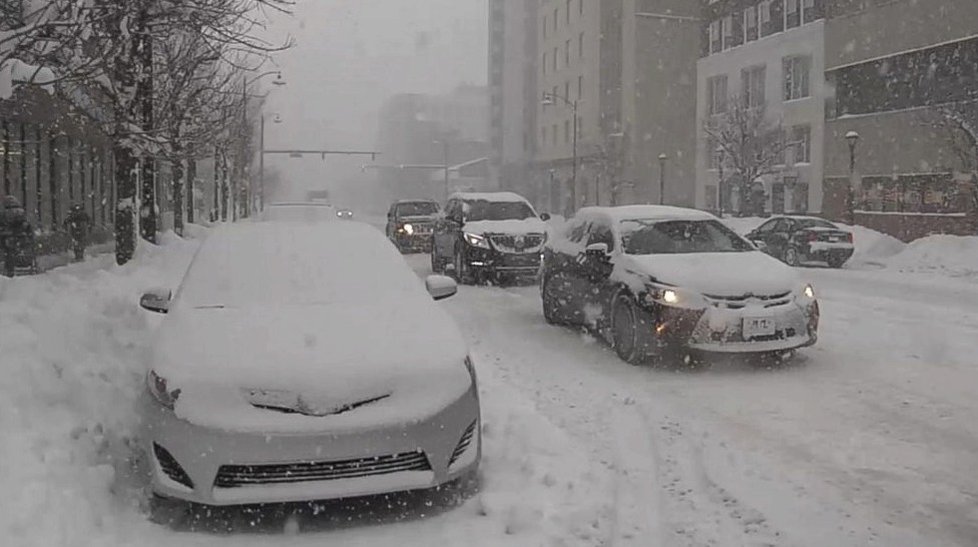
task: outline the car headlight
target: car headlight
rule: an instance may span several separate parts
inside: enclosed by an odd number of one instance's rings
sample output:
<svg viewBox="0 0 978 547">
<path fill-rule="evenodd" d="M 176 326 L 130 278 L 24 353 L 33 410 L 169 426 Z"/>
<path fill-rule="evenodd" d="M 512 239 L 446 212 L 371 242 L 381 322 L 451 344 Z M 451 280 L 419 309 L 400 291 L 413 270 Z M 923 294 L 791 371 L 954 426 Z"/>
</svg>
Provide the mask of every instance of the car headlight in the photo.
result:
<svg viewBox="0 0 978 547">
<path fill-rule="evenodd" d="M 795 300 L 800 303 L 806 305 L 815 301 L 817 296 L 813 285 L 809 284 L 805 284 L 798 287 L 795 291 Z"/>
<path fill-rule="evenodd" d="M 810 299 L 815 299 L 815 292 L 813 286 L 809 284 L 805 286 L 803 290 L 803 294 Z"/>
<path fill-rule="evenodd" d="M 487 249 L 491 248 L 489 244 L 488 239 L 483 236 L 477 234 L 469 233 L 464 233 L 463 237 L 467 244 L 474 247 Z"/>
<path fill-rule="evenodd" d="M 413 235 L 414 231 L 414 229 L 413 225 L 409 224 L 404 224 L 403 227 L 403 231 L 409 235 Z"/>
<path fill-rule="evenodd" d="M 676 287 L 668 287 L 655 284 L 649 284 L 643 299 L 647 305 L 652 305 L 656 304 L 682 308 L 695 309 L 701 309 L 706 307 L 706 302 L 704 298 L 695 292 Z"/>
<path fill-rule="evenodd" d="M 155 372 L 151 370 L 148 375 L 147 380 L 148 389 L 153 396 L 165 407 L 171 410 L 174 408 L 176 402 L 182 390 L 177 389 L 172 391 L 168 389 L 167 380 Z"/>
</svg>

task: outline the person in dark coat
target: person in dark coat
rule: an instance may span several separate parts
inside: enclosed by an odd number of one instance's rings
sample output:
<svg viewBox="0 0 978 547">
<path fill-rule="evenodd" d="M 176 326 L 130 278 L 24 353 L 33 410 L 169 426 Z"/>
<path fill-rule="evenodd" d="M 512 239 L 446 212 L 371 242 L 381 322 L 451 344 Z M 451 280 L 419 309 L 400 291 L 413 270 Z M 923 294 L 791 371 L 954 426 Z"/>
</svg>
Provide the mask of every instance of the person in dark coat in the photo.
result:
<svg viewBox="0 0 978 547">
<path fill-rule="evenodd" d="M 4 275 L 11 278 L 15 275 L 20 257 L 27 251 L 34 252 L 27 247 L 33 244 L 33 229 L 27 219 L 25 210 L 14 196 L 6 196 L 0 205 L 0 252 L 4 260 Z"/>
<path fill-rule="evenodd" d="M 87 247 L 89 238 L 91 219 L 85 210 L 84 206 L 76 204 L 72 206 L 66 218 L 64 223 L 72 242 L 72 246 L 76 260 L 80 261 L 84 259 L 85 248 Z"/>
</svg>

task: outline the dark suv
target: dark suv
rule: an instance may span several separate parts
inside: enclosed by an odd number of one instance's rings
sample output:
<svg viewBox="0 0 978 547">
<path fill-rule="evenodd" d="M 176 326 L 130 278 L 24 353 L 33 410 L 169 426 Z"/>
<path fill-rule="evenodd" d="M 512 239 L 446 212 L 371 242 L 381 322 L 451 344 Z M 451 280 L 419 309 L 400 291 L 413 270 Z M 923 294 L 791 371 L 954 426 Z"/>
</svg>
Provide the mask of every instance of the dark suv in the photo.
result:
<svg viewBox="0 0 978 547">
<path fill-rule="evenodd" d="M 431 258 L 432 269 L 436 272 L 451 271 L 460 283 L 495 281 L 536 275 L 539 269 L 542 251 L 547 239 L 546 225 L 549 215 L 538 215 L 526 199 L 514 193 L 499 192 L 495 193 L 457 193 L 449 199 L 443 215 L 435 225 Z"/>
<path fill-rule="evenodd" d="M 437 202 L 430 200 L 406 200 L 396 202 L 391 205 L 387 217 L 386 235 L 398 248 L 402 252 L 430 252 L 433 227 L 440 208 Z"/>
<path fill-rule="evenodd" d="M 822 218 L 799 216 L 779 216 L 769 220 L 745 236 L 753 242 L 763 251 L 791 266 L 797 266 L 810 261 L 826 262 L 831 268 L 841 268 L 854 253 L 853 234 Z"/>
</svg>

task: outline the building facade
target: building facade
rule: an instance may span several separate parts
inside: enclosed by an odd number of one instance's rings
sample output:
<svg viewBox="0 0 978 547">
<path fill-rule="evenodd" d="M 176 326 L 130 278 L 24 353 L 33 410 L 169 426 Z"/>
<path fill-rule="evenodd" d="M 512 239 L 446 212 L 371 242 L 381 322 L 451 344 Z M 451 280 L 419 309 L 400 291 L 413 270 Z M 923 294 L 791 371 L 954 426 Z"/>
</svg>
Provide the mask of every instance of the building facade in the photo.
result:
<svg viewBox="0 0 978 547">
<path fill-rule="evenodd" d="M 555 212 L 570 212 L 581 206 L 661 202 L 691 205 L 693 200 L 695 153 L 695 73 L 700 41 L 697 27 L 700 5 L 680 0 L 608 0 L 596 3 L 579 0 L 541 0 L 537 15 L 537 99 L 534 166 L 540 196 L 549 194 L 548 208 Z M 666 157 L 664 165 L 659 159 L 660 154 Z"/>
<path fill-rule="evenodd" d="M 853 216 L 857 222 L 909 240 L 935 232 L 975 233 L 971 220 L 974 204 L 967 198 L 974 186 L 975 158 L 961 155 L 952 129 L 978 123 L 978 2 L 971 0 L 943 0 L 937 3 L 902 0 L 883 2 L 828 0 L 826 30 L 826 78 L 832 92 L 828 105 L 825 140 L 826 214 L 838 218 Z M 851 150 L 846 136 L 859 136 Z M 853 205 L 846 203 L 851 189 Z"/>
<path fill-rule="evenodd" d="M 758 212 L 760 207 L 769 212 L 817 213 L 822 209 L 826 87 L 824 77 L 825 28 L 823 0 L 706 0 L 703 24 L 703 57 L 698 61 L 696 118 L 697 122 L 696 207 L 729 212 L 747 212 L 749 196 L 760 196 L 761 202 L 751 204 L 751 212 Z M 764 113 L 765 122 L 754 129 L 781 130 L 785 142 L 772 143 L 778 158 L 756 180 L 742 180 L 734 166 L 739 163 L 725 151 L 725 146 L 709 136 L 706 124 L 725 123 L 735 111 L 754 110 Z"/>
</svg>

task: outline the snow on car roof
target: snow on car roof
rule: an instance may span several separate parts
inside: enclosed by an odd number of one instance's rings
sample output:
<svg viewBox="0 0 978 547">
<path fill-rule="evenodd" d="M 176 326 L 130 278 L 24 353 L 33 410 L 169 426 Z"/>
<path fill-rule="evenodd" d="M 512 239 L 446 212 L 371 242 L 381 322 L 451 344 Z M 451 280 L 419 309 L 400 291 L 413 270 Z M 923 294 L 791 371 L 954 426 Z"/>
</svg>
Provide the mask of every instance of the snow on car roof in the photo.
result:
<svg viewBox="0 0 978 547">
<path fill-rule="evenodd" d="M 479 201 L 502 202 L 527 202 L 527 199 L 520 195 L 512 192 L 459 192 L 452 195 L 451 199 L 460 199 L 464 201 Z"/>
<path fill-rule="evenodd" d="M 616 207 L 589 207 L 581 209 L 579 215 L 585 215 L 604 216 L 614 222 L 620 222 L 630 220 L 655 220 L 659 219 L 666 220 L 716 220 L 715 215 L 699 210 L 679 207 L 659 205 L 631 205 Z"/>
<path fill-rule="evenodd" d="M 206 240 L 189 270 L 179 298 L 192 307 L 233 307 L 267 303 L 294 304 L 344 302 L 370 295 L 415 292 L 425 293 L 417 281 L 417 277 L 381 232 L 369 225 L 355 222 L 305 223 L 242 223 L 218 228 Z"/>
<path fill-rule="evenodd" d="M 402 204 L 423 203 L 433 203 L 437 204 L 438 202 L 433 199 L 407 199 L 403 200 L 399 200 L 394 203 L 397 204 Z"/>
</svg>

